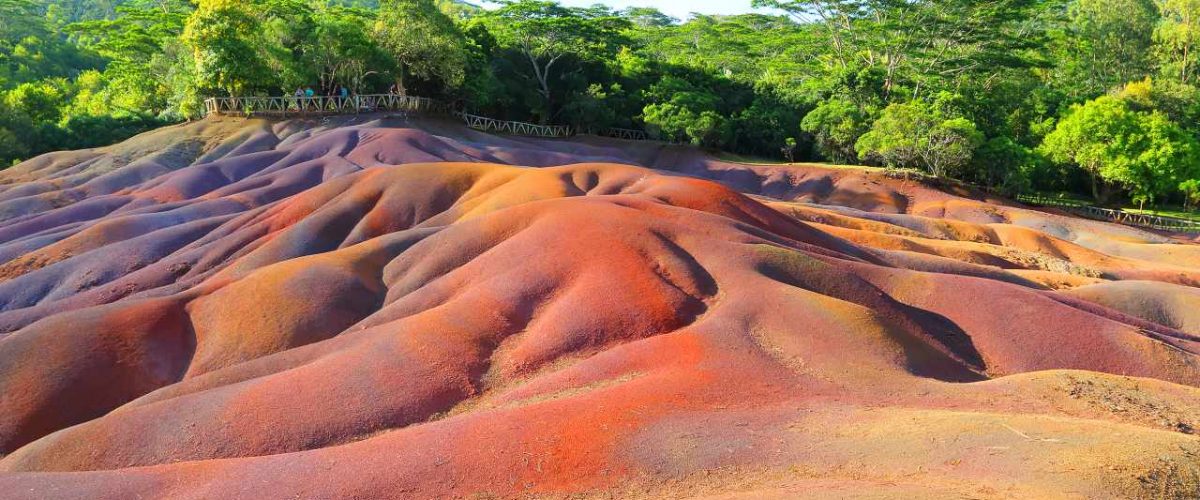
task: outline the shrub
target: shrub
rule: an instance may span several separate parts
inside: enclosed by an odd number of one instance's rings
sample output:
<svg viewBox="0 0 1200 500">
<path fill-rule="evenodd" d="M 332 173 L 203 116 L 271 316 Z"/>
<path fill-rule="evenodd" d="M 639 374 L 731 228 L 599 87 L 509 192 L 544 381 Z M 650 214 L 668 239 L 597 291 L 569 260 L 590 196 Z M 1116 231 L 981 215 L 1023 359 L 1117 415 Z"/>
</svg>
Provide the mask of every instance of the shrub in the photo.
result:
<svg viewBox="0 0 1200 500">
<path fill-rule="evenodd" d="M 976 150 L 983 142 L 983 137 L 973 122 L 957 114 L 948 104 L 954 97 L 943 94 L 932 102 L 918 99 L 910 102 L 889 105 L 872 125 L 871 129 L 856 142 L 856 149 L 860 156 L 882 163 L 890 167 L 913 167 L 924 168 L 936 177 L 944 177 L 966 166 L 972 159 Z"/>
</svg>

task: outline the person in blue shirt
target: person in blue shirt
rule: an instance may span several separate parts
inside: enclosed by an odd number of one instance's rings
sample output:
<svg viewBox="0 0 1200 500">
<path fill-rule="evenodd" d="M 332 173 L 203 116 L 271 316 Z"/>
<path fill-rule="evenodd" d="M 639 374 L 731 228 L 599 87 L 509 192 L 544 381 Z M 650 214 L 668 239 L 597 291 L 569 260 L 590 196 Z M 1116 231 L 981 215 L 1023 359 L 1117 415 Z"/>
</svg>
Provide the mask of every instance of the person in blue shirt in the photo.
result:
<svg viewBox="0 0 1200 500">
<path fill-rule="evenodd" d="M 314 92 L 312 88 L 310 87 L 309 87 L 305 89 L 304 94 L 305 96 L 310 98 L 314 96 Z"/>
<path fill-rule="evenodd" d="M 339 92 L 340 97 L 345 98 L 349 96 L 349 92 L 347 88 L 343 86 L 341 86 Z"/>
</svg>

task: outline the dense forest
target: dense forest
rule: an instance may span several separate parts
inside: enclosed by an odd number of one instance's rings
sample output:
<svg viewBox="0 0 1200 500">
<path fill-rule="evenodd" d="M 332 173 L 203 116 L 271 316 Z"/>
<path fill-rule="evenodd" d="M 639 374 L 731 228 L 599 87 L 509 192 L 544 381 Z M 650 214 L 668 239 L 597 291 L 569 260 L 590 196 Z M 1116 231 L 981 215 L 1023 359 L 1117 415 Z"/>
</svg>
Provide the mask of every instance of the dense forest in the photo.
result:
<svg viewBox="0 0 1200 500">
<path fill-rule="evenodd" d="M 1048 190 L 1082 192 L 1102 203 L 1196 204 L 1200 193 L 1200 0 L 754 0 L 764 14 L 673 19 L 654 9 L 569 8 L 544 0 L 505 1 L 490 10 L 455 1 L 413 0 L 0 0 L 0 166 L 47 151 L 105 145 L 151 127 L 200 117 L 203 97 L 222 95 L 286 95 L 301 87 L 327 94 L 343 87 L 359 93 L 398 91 L 444 99 L 472 112 L 502 118 L 579 126 L 641 128 L 658 137 L 746 155 L 916 169 L 1009 192 Z"/>
</svg>

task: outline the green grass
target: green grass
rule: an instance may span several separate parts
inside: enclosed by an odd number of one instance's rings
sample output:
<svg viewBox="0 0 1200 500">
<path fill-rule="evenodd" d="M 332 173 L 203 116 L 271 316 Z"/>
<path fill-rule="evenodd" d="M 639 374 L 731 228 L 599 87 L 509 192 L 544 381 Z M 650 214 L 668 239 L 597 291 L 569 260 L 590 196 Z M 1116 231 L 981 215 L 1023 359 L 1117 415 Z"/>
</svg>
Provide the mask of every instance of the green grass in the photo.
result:
<svg viewBox="0 0 1200 500">
<path fill-rule="evenodd" d="M 784 165 L 807 166 L 816 166 L 826 168 L 864 170 L 885 170 L 885 168 L 862 165 L 853 165 L 808 161 L 799 161 L 790 163 L 784 160 L 778 159 L 760 157 L 752 155 L 745 155 L 716 150 L 708 152 L 710 155 L 722 161 L 752 165 Z"/>
<path fill-rule="evenodd" d="M 1141 210 L 1131 207 L 1125 207 L 1123 210 L 1130 213 L 1152 215 L 1170 217 L 1200 222 L 1200 213 L 1184 211 L 1181 207 L 1167 207 L 1155 209 L 1149 209 Z"/>
<path fill-rule="evenodd" d="M 1059 192 L 1035 192 L 1027 194 L 1035 196 L 1050 198 L 1060 201 L 1065 202 L 1082 205 L 1093 205 L 1095 204 L 1093 200 L 1087 197 L 1075 193 Z"/>
<path fill-rule="evenodd" d="M 1193 211 L 1189 212 L 1178 206 L 1171 206 L 1153 207 L 1145 209 L 1139 209 L 1131 205 L 1118 207 L 1123 211 L 1128 213 L 1161 216 L 1195 221 L 1200 222 L 1200 213 Z M 1073 193 L 1063 193 L 1039 192 L 1033 194 L 1037 196 L 1052 198 L 1057 200 L 1074 204 L 1085 205 L 1095 205 L 1094 200 L 1085 196 Z"/>
<path fill-rule="evenodd" d="M 789 164 L 786 161 L 778 159 L 772 159 L 749 155 L 745 155 L 717 150 L 711 153 L 719 159 L 738 163 L 755 164 L 782 165 Z"/>
</svg>

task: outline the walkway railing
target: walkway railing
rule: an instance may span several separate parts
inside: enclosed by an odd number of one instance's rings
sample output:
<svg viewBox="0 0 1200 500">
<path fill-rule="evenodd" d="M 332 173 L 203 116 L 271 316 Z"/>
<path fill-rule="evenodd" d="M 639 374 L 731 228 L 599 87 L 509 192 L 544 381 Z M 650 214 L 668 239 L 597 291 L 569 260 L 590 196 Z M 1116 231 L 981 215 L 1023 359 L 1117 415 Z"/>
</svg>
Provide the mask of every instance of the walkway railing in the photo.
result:
<svg viewBox="0 0 1200 500">
<path fill-rule="evenodd" d="M 462 119 L 466 126 L 483 131 L 519 135 L 556 138 L 570 137 L 578 133 L 573 127 L 564 125 L 543 125 L 524 122 L 499 120 L 487 117 L 454 111 L 447 103 L 424 97 L 389 94 L 367 94 L 343 97 L 339 96 L 321 96 L 303 97 L 289 96 L 267 97 L 215 97 L 204 100 L 207 115 L 257 116 L 299 116 L 367 113 L 384 111 L 428 113 L 450 115 Z M 628 129 L 608 128 L 594 133 L 601 136 L 633 140 L 651 140 L 644 131 Z"/>
<path fill-rule="evenodd" d="M 506 121 L 465 113 L 455 113 L 462 118 L 467 127 L 487 132 L 492 132 L 544 137 L 569 137 L 575 134 L 573 127 L 562 125 L 543 125 L 513 121 Z"/>
<path fill-rule="evenodd" d="M 339 96 L 285 97 L 218 97 L 205 99 L 206 114 L 243 116 L 258 115 L 287 116 L 292 115 L 352 114 L 362 112 L 389 111 L 430 112 L 447 112 L 448 108 L 444 103 L 423 97 L 386 94 L 369 94 L 343 97 Z"/>
<path fill-rule="evenodd" d="M 1159 230 L 1187 233 L 1200 233 L 1200 222 L 1192 220 L 1145 214 L 1140 214 L 1092 206 L 1076 202 L 1037 195 L 1017 195 L 1018 200 L 1031 205 L 1054 207 L 1088 218 Z"/>
<path fill-rule="evenodd" d="M 607 137 L 630 140 L 650 140 L 646 132 L 641 130 L 618 128 L 612 128 L 602 129 L 593 133 L 599 136 Z"/>
</svg>

